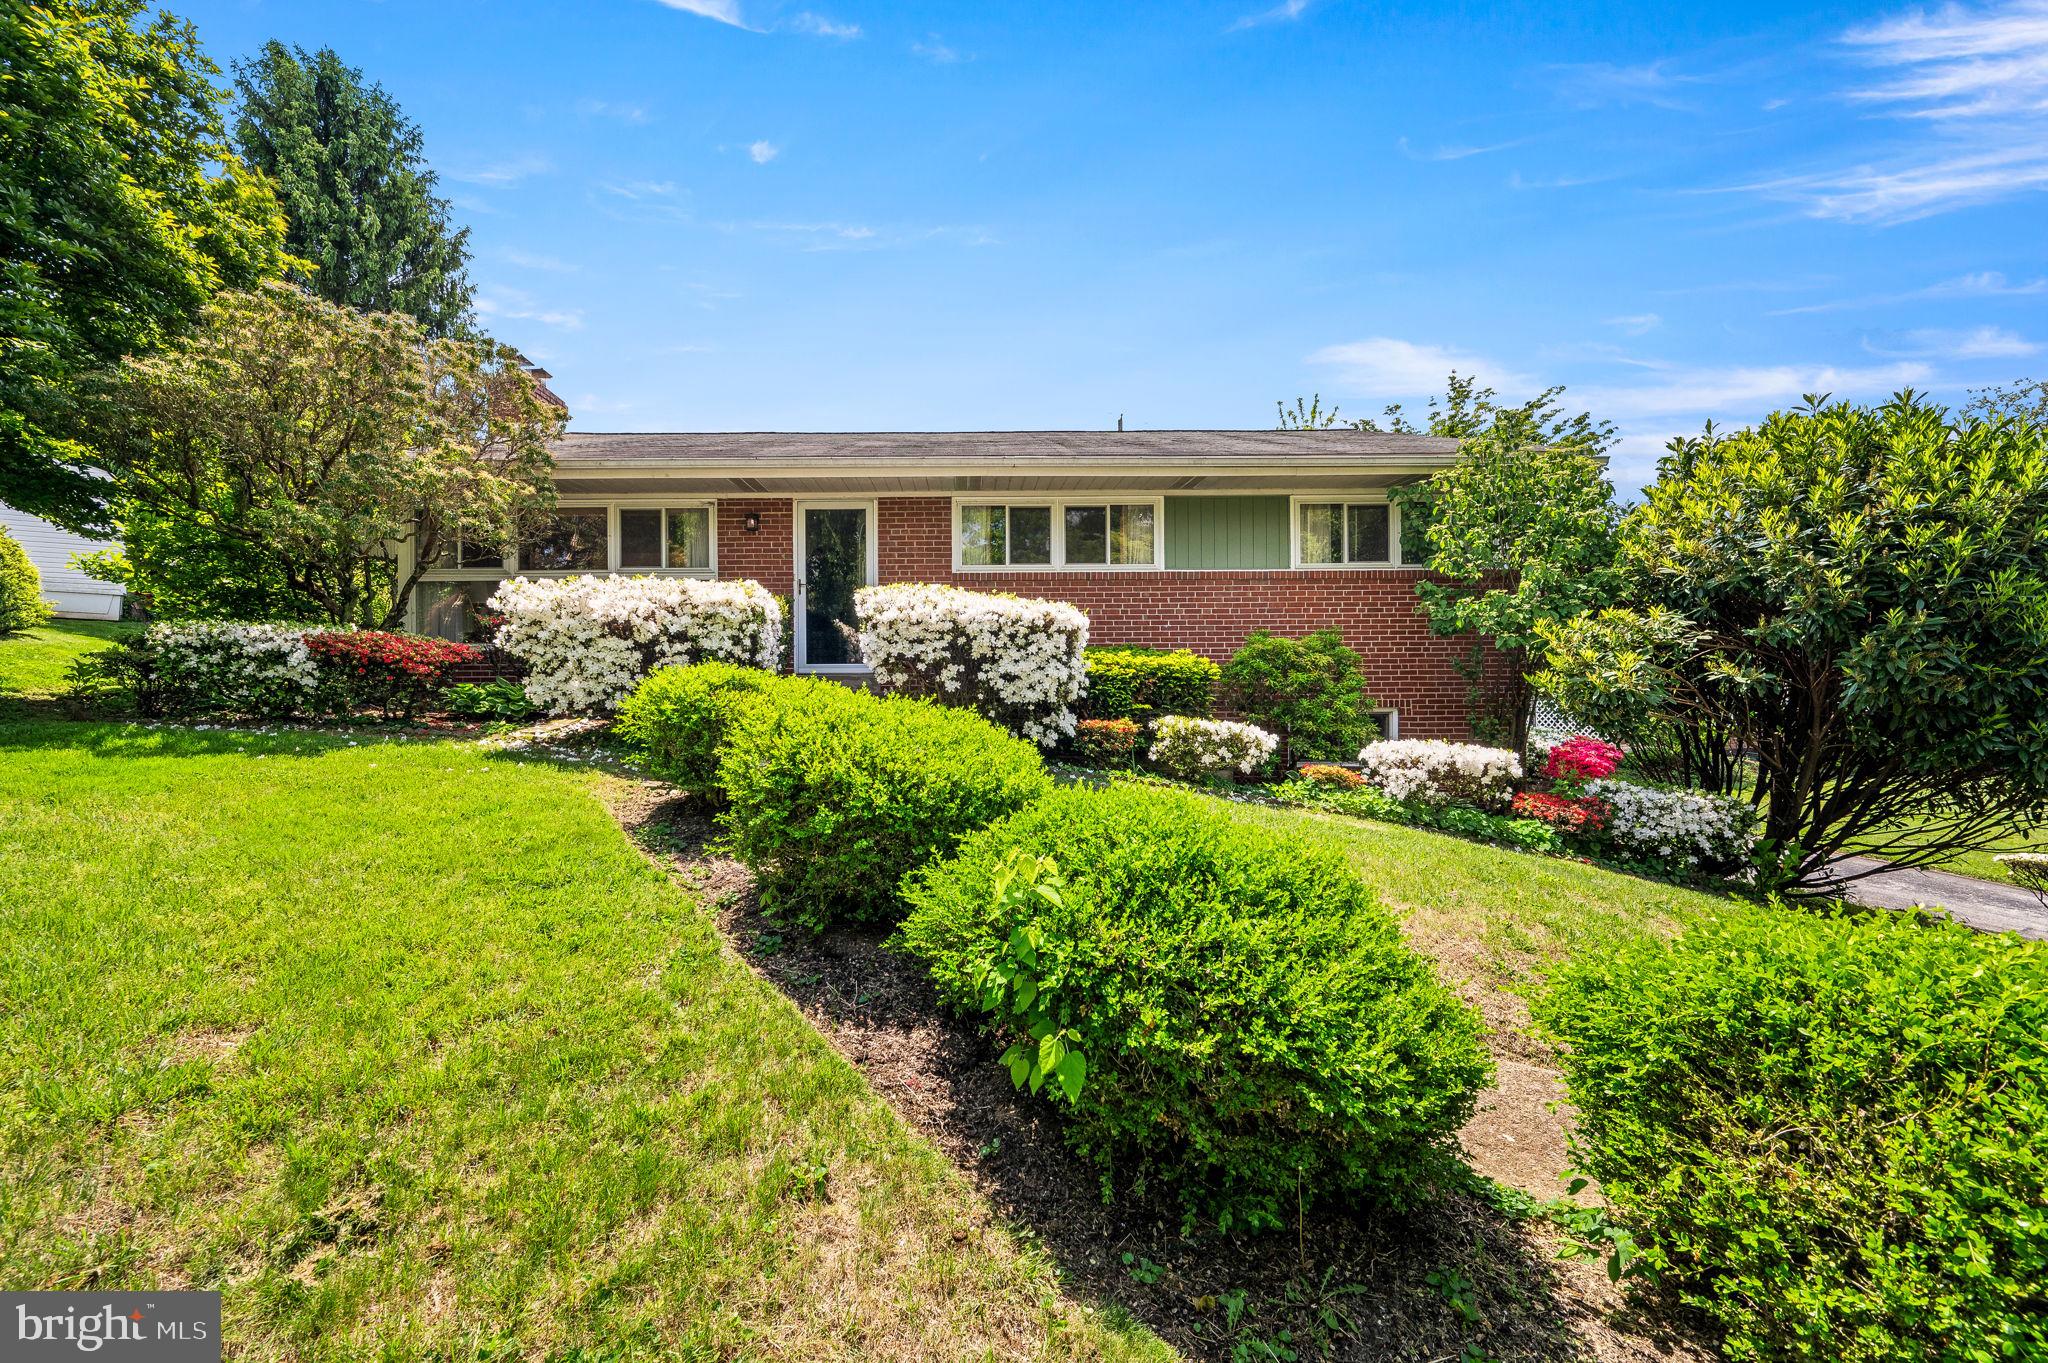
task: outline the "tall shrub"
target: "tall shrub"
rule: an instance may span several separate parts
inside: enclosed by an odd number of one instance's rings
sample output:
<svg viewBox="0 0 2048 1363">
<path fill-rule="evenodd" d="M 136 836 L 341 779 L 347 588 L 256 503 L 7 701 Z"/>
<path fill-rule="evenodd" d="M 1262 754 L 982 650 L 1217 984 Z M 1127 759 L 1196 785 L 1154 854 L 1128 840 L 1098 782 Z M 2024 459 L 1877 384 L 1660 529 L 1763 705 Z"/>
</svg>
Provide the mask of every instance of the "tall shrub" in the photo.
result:
<svg viewBox="0 0 2048 1363">
<path fill-rule="evenodd" d="M 1676 442 L 1619 538 L 1628 605 L 1546 629 L 1549 668 L 1539 680 L 1567 711 L 1603 734 L 1628 739 L 1648 725 L 1698 728 L 1753 754 L 1753 792 L 1773 855 L 1809 885 L 1870 873 L 1836 864 L 1865 853 L 1905 867 L 1992 843 L 2048 810 L 2048 465 L 2048 429 L 2015 416 L 1957 417 L 1907 392 L 1877 409 L 1842 403 L 1773 415 L 1755 428 Z"/>
<path fill-rule="evenodd" d="M 1088 631 L 1087 615 L 1069 604 L 927 584 L 899 584 L 859 589 L 855 598 L 861 654 L 879 684 L 899 693 L 971 708 L 1015 733 L 1048 747 L 1074 732 L 1074 706 L 1087 680 L 1083 657 Z"/>
<path fill-rule="evenodd" d="M 1730 1359 L 1860 1363 L 2048 1358 L 2048 1215 L 2048 945 L 1885 913 L 1847 919 L 1731 905 L 1669 942 L 1653 939 L 1568 964 L 1537 1011 L 1559 1044 L 1568 1092 L 1580 1115 L 1574 1155 L 1635 1235 L 1647 1265 L 1723 1328 Z"/>
<path fill-rule="evenodd" d="M 556 579 L 516 578 L 501 585 L 488 603 L 501 617 L 495 638 L 496 646 L 527 664 L 526 690 L 534 702 L 556 713 L 614 708 L 651 669 L 712 660 L 774 669 L 781 654 L 782 612 L 779 601 L 756 581 L 584 576 Z"/>
<path fill-rule="evenodd" d="M 21 546 L 4 528 L 0 528 L 0 636 L 39 626 L 50 618 L 50 612 L 41 595 L 40 574 Z"/>
<path fill-rule="evenodd" d="M 1283 767 L 1305 759 L 1342 759 L 1354 754 L 1371 729 L 1370 702 L 1358 655 L 1343 643 L 1341 632 L 1333 627 L 1293 640 L 1263 630 L 1254 632 L 1221 670 L 1220 687 L 1226 705 L 1260 727 L 1280 735 Z"/>
<path fill-rule="evenodd" d="M 841 919 L 893 918 L 899 912 L 898 885 L 917 866 L 950 850 L 959 838 L 1045 795 L 1052 785 L 1036 749 L 973 713 L 905 697 L 883 697 L 808 678 L 777 686 L 765 703 L 742 705 L 731 715 L 716 778 L 728 806 L 721 818 L 735 854 L 755 871 L 765 902 L 815 930 Z"/>
<path fill-rule="evenodd" d="M 1194 1215 L 1228 1227 L 1272 1226 L 1293 1218 L 1299 1201 L 1361 1194 L 1402 1204 L 1420 1198 L 1432 1175 L 1451 1166 L 1452 1140 L 1490 1074 L 1478 1017 L 1439 981 L 1339 853 L 1242 824 L 1201 797 L 1132 787 L 1063 789 L 967 840 L 953 858 L 928 866 L 909 881 L 910 914 L 895 940 L 929 967 L 942 1000 L 961 1011 L 993 1013 L 998 1045 L 1042 1040 L 1016 1009 L 1017 991 L 1051 989 L 1053 1016 L 1041 1020 L 1084 1058 L 1081 1083 L 1047 1086 L 1069 1114 L 1068 1139 L 1122 1185 L 1152 1179 L 1174 1186 Z M 1017 855 L 1050 858 L 1066 882 L 1058 897 L 998 895 L 998 881 Z"/>
</svg>

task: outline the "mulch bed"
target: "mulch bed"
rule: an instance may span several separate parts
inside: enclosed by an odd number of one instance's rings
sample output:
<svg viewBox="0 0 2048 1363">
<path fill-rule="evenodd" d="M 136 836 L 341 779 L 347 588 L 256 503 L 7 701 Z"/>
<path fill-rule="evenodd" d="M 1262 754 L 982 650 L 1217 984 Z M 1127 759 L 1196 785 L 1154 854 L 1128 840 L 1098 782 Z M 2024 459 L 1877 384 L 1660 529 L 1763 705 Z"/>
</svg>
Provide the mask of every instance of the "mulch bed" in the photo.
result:
<svg viewBox="0 0 2048 1363">
<path fill-rule="evenodd" d="M 813 937 L 762 912 L 745 868 L 717 853 L 714 827 L 701 808 L 655 782 L 643 782 L 614 808 L 624 827 L 714 913 L 729 943 L 797 1006 L 903 1119 L 944 1150 L 1002 1217 L 1049 1250 L 1071 1295 L 1127 1311 L 1193 1358 L 1409 1360 L 1419 1363 L 1581 1359 L 1642 1360 L 1710 1357 L 1646 1319 L 1609 1287 L 1598 1266 L 1557 1259 L 1562 1243 L 1543 1222 L 1514 1220 L 1477 1195 L 1436 1194 L 1409 1215 L 1313 1208 L 1298 1226 L 1260 1236 L 1184 1235 L 1177 1203 L 1123 1192 L 1107 1203 L 1094 1170 L 1067 1150 L 1051 1107 L 1016 1090 L 975 1025 L 944 1013 L 917 964 L 885 949 L 886 928 L 854 926 Z"/>
</svg>

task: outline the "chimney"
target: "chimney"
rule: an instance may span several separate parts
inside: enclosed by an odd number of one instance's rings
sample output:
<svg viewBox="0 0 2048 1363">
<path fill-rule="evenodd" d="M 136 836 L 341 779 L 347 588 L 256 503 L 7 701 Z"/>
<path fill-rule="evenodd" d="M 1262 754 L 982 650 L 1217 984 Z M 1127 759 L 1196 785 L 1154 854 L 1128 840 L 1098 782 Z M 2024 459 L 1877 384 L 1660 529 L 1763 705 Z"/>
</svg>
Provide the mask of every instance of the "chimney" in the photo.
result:
<svg viewBox="0 0 2048 1363">
<path fill-rule="evenodd" d="M 560 409 L 566 417 L 569 410 L 566 403 L 545 382 L 553 377 L 550 372 L 532 363 L 523 353 L 514 351 L 513 359 L 525 373 L 535 381 L 538 394 L 542 401 Z"/>
</svg>

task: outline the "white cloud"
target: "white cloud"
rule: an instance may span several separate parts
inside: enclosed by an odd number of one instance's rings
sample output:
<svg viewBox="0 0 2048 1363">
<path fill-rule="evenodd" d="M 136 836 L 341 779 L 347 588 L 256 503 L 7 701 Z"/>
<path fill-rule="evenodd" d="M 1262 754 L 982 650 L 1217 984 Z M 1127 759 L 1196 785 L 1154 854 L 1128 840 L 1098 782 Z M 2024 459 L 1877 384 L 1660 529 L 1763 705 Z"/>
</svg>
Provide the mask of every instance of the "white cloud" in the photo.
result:
<svg viewBox="0 0 2048 1363">
<path fill-rule="evenodd" d="M 1912 290 L 1886 294 L 1866 295 L 1774 310 L 1766 315 L 1783 316 L 1851 310 L 1934 298 L 2031 296 L 2048 293 L 2048 277 L 2039 277 L 2023 282 L 2014 282 L 1998 271 L 1980 271 Z"/>
<path fill-rule="evenodd" d="M 1230 26 L 1229 31 L 1238 31 L 1266 24 L 1295 21 L 1309 8 L 1311 0 L 1283 0 L 1269 9 L 1241 17 Z"/>
<path fill-rule="evenodd" d="M 1661 418 L 1669 435 L 1693 430 L 1708 417 L 1720 422 L 1751 422 L 1812 392 L 1837 396 L 1884 396 L 1901 387 L 1928 382 L 1932 372 L 1924 362 L 1902 362 L 1882 366 L 1842 367 L 1827 365 L 1796 365 L 1660 368 L 1640 383 L 1593 385 L 1571 390 L 1572 402 L 1627 427 Z"/>
<path fill-rule="evenodd" d="M 756 165 L 765 164 L 772 160 L 779 154 L 780 148 L 770 141 L 764 139 L 755 141 L 748 146 L 748 154 Z"/>
<path fill-rule="evenodd" d="M 961 54 L 954 48 L 942 40 L 938 35 L 934 34 L 925 41 L 913 41 L 909 49 L 911 53 L 938 64 L 952 64 L 961 61 Z"/>
<path fill-rule="evenodd" d="M 641 181 L 607 183 L 602 186 L 607 192 L 630 200 L 641 201 L 653 199 L 666 199 L 674 197 L 678 191 L 678 186 L 672 181 Z"/>
<path fill-rule="evenodd" d="M 2020 358 L 2039 353 L 2041 346 L 2008 329 L 1990 324 L 1963 330 L 1932 328 L 1912 329 L 1881 341 L 1866 340 L 1865 347 L 1874 354 L 1921 356 L 1931 358 L 1974 359 Z"/>
<path fill-rule="evenodd" d="M 1386 337 L 1375 337 L 1325 347 L 1308 356 L 1308 363 L 1334 369 L 1336 382 L 1350 395 L 1377 398 L 1401 398 L 1442 393 L 1447 376 L 1453 371 L 1499 388 L 1530 387 L 1532 380 L 1479 355 L 1446 347 Z"/>
<path fill-rule="evenodd" d="M 1573 108 L 1590 109 L 1641 104 L 1669 110 L 1683 110 L 1692 107 L 1678 95 L 1682 87 L 1696 82 L 1698 78 L 1674 74 L 1662 60 L 1631 66 L 1601 62 L 1557 65 L 1550 67 L 1557 95 Z"/>
<path fill-rule="evenodd" d="M 1653 311 L 1639 314 L 1634 314 L 1611 317 L 1605 320 L 1605 324 L 1618 329 L 1629 335 L 1642 335 L 1662 325 L 1661 316 Z"/>
<path fill-rule="evenodd" d="M 524 320 L 572 331 L 581 330 L 584 324 L 584 313 L 577 309 L 551 309 L 537 303 L 532 296 L 518 289 L 500 288 L 492 291 L 479 291 L 475 300 L 475 308 L 479 316 L 489 319 Z"/>
<path fill-rule="evenodd" d="M 862 30 L 859 24 L 838 22 L 812 12 L 797 13 L 785 26 L 794 31 L 820 37 L 838 39 L 843 41 L 861 37 Z"/>
<path fill-rule="evenodd" d="M 673 9 L 711 19 L 717 22 L 741 28 L 749 28 L 742 17 L 737 0 L 657 0 L 660 4 Z"/>
<path fill-rule="evenodd" d="M 508 186 L 553 169 L 552 163 L 544 157 L 530 154 L 463 171 L 448 171 L 448 178 L 459 182 L 496 187 Z"/>
<path fill-rule="evenodd" d="M 1434 162 L 1455 161 L 1502 151 L 1527 144 L 1532 138 L 1524 137 L 1486 145 L 1450 145 L 1440 146 L 1428 151 L 1419 151 L 1412 147 L 1406 136 L 1397 139 L 1397 149 L 1410 159 Z"/>
<path fill-rule="evenodd" d="M 1786 177 L 1740 186 L 1767 196 L 1801 204 L 1809 216 L 1853 223 L 1895 225 L 1970 206 L 1996 201 L 2024 191 L 2048 189 L 2048 143 L 2030 139 L 2013 145 L 1944 152 L 1896 159 L 1887 168 L 1865 167 Z"/>
<path fill-rule="evenodd" d="M 645 104 L 591 99 L 585 99 L 578 102 L 577 111 L 585 116 L 611 118 L 634 125 L 641 125 L 649 123 L 651 116 Z"/>
<path fill-rule="evenodd" d="M 1901 74 L 1884 83 L 1850 92 L 1852 98 L 1900 106 L 1905 116 L 1942 120 L 2000 115 L 2038 116 L 2048 105 L 2048 5 L 2036 0 L 1972 10 L 1952 4 L 1933 14 L 1919 11 L 1847 32 L 1841 40 L 1871 65 L 1897 69 Z"/>
</svg>

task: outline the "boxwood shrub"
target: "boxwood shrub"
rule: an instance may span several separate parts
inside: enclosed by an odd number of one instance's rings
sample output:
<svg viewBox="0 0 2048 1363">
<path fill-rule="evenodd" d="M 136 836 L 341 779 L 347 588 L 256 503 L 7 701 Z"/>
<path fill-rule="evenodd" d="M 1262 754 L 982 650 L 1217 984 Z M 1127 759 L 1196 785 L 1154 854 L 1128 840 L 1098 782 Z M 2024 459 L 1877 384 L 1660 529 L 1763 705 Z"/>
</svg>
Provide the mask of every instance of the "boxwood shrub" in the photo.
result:
<svg viewBox="0 0 2048 1363">
<path fill-rule="evenodd" d="M 1723 1327 L 1731 1359 L 1960 1360 L 2048 1358 L 2048 947 L 1885 913 L 1835 918 L 1780 908 L 1732 908 L 1679 936 L 1581 960 L 1562 970 L 1538 1012 L 1560 1046 L 1569 1095 L 1580 1111 L 1577 1158 L 1633 1229 L 1649 1266 Z"/>
<path fill-rule="evenodd" d="M 753 869 L 765 904 L 816 930 L 838 919 L 894 918 L 900 911 L 899 884 L 913 868 L 950 850 L 959 838 L 1046 795 L 1052 783 L 1035 748 L 974 713 L 906 697 L 881 697 L 827 682 L 777 683 L 766 703 L 738 706 L 730 715 L 716 780 L 728 807 L 721 816 L 735 854 Z"/>
<path fill-rule="evenodd" d="M 955 856 L 913 875 L 905 893 L 912 906 L 895 942 L 927 965 L 942 999 L 965 1013 L 989 1007 L 988 972 L 1015 955 L 1014 941 L 1033 943 L 1032 978 L 1060 998 L 1058 1022 L 1086 1059 L 1086 1079 L 1073 1099 L 1057 1083 L 1044 1089 L 1069 1109 L 1068 1137 L 1114 1183 L 1170 1182 L 1195 1217 L 1229 1228 L 1280 1224 L 1293 1217 L 1298 1199 L 1365 1194 L 1397 1205 L 1420 1193 L 1444 1162 L 1490 1071 L 1477 1016 L 1442 984 L 1339 854 L 1242 824 L 1199 796 L 1124 785 L 1103 790 L 1065 788 L 965 841 Z M 1058 903 L 1041 896 L 998 898 L 995 881 L 1016 850 L 1054 862 L 1067 883 Z"/>
<path fill-rule="evenodd" d="M 614 731 L 640 751 L 650 772 L 698 798 L 721 802 L 716 780 L 719 759 L 730 725 L 740 706 L 772 687 L 793 688 L 817 684 L 779 676 L 766 670 L 720 662 L 656 669 L 621 704 Z"/>
<path fill-rule="evenodd" d="M 1213 687 L 1221 670 L 1213 661 L 1187 650 L 1164 651 L 1131 647 L 1092 647 L 1086 650 L 1087 688 L 1079 709 L 1084 718 L 1145 720 L 1158 715 L 1172 714 L 1205 717 L 1213 712 Z"/>
</svg>

